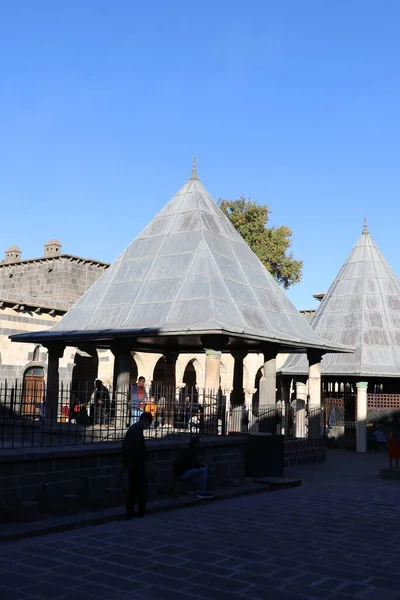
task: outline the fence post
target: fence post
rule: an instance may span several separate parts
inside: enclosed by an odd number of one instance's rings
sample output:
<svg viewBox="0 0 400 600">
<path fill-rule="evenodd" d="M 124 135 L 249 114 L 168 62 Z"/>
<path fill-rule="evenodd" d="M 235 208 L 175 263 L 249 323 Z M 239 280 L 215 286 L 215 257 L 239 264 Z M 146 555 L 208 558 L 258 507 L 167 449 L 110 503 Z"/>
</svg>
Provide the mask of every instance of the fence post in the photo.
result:
<svg viewBox="0 0 400 600">
<path fill-rule="evenodd" d="M 357 382 L 356 385 L 357 390 L 356 409 L 356 420 L 357 418 L 356 427 L 357 452 L 363 453 L 367 451 L 367 394 L 368 382 Z"/>
</svg>

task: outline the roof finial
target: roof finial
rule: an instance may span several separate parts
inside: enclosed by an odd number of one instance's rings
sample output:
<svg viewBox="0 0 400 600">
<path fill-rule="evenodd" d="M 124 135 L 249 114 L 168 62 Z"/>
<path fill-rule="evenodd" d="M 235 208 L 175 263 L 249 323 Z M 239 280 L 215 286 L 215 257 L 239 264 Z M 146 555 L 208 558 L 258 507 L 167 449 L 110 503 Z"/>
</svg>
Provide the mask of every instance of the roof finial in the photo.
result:
<svg viewBox="0 0 400 600">
<path fill-rule="evenodd" d="M 364 221 L 363 234 L 367 234 L 369 233 L 368 228 L 367 221 L 366 217 L 364 217 Z"/>
<path fill-rule="evenodd" d="M 193 180 L 198 180 L 197 172 L 196 167 L 197 162 L 197 158 L 195 155 L 193 158 L 192 171 L 192 173 L 190 179 Z"/>
</svg>

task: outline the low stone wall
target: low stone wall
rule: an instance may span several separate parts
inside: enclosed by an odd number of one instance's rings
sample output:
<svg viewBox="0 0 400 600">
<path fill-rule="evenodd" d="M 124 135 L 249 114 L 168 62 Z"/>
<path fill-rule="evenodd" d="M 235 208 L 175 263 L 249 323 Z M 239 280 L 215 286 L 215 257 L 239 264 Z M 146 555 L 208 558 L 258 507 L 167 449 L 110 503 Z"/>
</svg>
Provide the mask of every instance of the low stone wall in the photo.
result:
<svg viewBox="0 0 400 600">
<path fill-rule="evenodd" d="M 21 518 L 21 511 L 25 507 L 44 513 L 72 512 L 86 508 L 98 508 L 120 503 L 124 486 L 124 474 L 121 463 L 120 444 L 109 443 L 92 445 L 55 448 L 38 448 L 6 451 L 0 457 L 0 519 Z M 246 440 L 227 437 L 203 438 L 200 457 L 209 467 L 210 487 L 221 485 L 227 479 L 243 479 L 245 462 Z M 149 499 L 173 494 L 173 465 L 178 452 L 188 444 L 188 440 L 163 440 L 148 443 L 148 461 Z"/>
<path fill-rule="evenodd" d="M 5 451 L 0 457 L 0 520 L 23 519 L 25 510 L 32 518 L 37 518 L 40 514 L 69 513 L 81 510 L 108 507 L 121 503 L 123 490 L 125 486 L 120 451 L 120 442 L 80 446 L 18 449 Z M 210 488 L 218 487 L 233 479 L 240 483 L 244 479 L 247 436 L 234 436 L 203 438 L 200 459 L 209 465 Z M 173 467 L 178 452 L 187 445 L 188 439 L 152 441 L 148 443 L 148 458 L 149 500 L 174 494 Z M 285 440 L 285 467 L 314 462 L 324 462 L 326 458 L 326 445 L 324 440 Z"/>
<path fill-rule="evenodd" d="M 285 440 L 285 467 L 313 463 L 321 463 L 326 461 L 327 448 L 325 439 L 317 439 L 313 440 L 303 439 Z"/>
</svg>

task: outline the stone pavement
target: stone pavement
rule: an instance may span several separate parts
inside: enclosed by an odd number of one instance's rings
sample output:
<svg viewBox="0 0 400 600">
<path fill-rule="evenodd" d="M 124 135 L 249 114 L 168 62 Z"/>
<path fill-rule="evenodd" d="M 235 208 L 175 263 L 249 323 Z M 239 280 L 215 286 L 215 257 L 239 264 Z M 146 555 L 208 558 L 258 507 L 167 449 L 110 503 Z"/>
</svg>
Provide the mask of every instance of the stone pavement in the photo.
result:
<svg viewBox="0 0 400 600">
<path fill-rule="evenodd" d="M 63 600 L 126 600 L 188 600 L 193 599 L 238 600 L 243 599 L 299 600 L 308 598 L 332 600 L 400 598 L 400 527 L 399 522 L 400 482 L 378 480 L 379 467 L 386 466 L 386 454 L 359 455 L 332 450 L 325 465 L 311 465 L 288 471 L 287 476 L 302 474 L 303 486 L 278 492 L 209 503 L 200 503 L 194 507 L 129 522 L 118 522 L 0 545 L 0 600 L 58 599 Z"/>
</svg>

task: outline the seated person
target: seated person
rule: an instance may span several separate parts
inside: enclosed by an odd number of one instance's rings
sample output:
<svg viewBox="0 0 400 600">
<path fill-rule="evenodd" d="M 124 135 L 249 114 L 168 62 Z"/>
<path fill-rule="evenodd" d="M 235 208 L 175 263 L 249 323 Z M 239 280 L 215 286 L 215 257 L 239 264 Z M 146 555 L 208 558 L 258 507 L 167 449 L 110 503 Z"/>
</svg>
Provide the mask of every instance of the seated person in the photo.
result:
<svg viewBox="0 0 400 600">
<path fill-rule="evenodd" d="M 200 439 L 196 437 L 191 439 L 189 447 L 181 452 L 177 458 L 175 463 L 174 470 L 175 477 L 182 481 L 191 483 L 191 489 L 189 493 L 195 494 L 200 498 L 208 499 L 214 496 L 206 491 L 207 483 L 208 471 L 207 467 L 199 462 L 198 457 L 198 451 L 200 444 Z M 197 479 L 199 486 L 195 484 Z"/>
<path fill-rule="evenodd" d="M 373 431 L 372 435 L 370 439 L 367 439 L 367 449 L 372 451 L 377 452 L 378 450 L 379 445 L 384 445 L 385 447 L 387 443 L 387 439 L 385 435 L 381 430 L 377 429 L 378 430 Z"/>
</svg>

